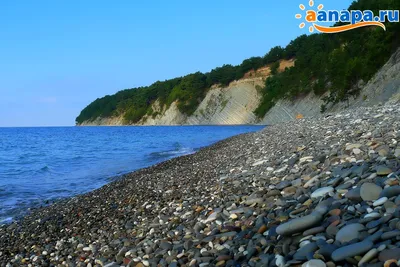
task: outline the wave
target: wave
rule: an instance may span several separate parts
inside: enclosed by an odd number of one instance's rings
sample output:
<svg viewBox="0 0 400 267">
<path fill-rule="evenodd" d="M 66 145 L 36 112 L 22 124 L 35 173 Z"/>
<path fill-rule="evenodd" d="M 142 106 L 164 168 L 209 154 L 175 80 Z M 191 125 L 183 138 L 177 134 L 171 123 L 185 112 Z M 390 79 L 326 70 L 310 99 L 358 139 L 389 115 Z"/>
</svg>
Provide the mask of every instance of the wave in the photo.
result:
<svg viewBox="0 0 400 267">
<path fill-rule="evenodd" d="M 10 224 L 13 220 L 13 218 L 11 217 L 3 217 L 5 218 L 0 217 L 0 225 L 6 224 Z"/>
<path fill-rule="evenodd" d="M 42 172 L 49 172 L 50 170 L 50 169 L 47 165 L 43 167 L 39 170 Z"/>
<path fill-rule="evenodd" d="M 0 189 L 0 199 L 2 197 L 6 197 L 12 195 L 13 193 L 4 189 Z"/>
<path fill-rule="evenodd" d="M 156 160 L 163 159 L 167 159 L 179 156 L 185 155 L 192 154 L 196 152 L 196 149 L 189 147 L 185 147 L 180 144 L 181 143 L 176 142 L 173 149 L 164 151 L 153 152 L 149 155 L 151 159 Z"/>
</svg>

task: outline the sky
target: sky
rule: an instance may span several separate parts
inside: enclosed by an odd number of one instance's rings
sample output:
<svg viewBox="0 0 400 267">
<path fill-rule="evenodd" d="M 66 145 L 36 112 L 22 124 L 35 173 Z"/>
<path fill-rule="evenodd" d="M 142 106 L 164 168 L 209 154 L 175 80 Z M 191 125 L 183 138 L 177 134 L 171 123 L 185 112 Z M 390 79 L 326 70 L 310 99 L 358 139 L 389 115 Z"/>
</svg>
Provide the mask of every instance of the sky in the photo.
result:
<svg viewBox="0 0 400 267">
<path fill-rule="evenodd" d="M 308 2 L 303 0 L 255 0 L 251 1 L 237 0 L 204 0 L 200 1 L 174 0 L 115 0 L 38 0 L 34 1 L 22 0 L 1 0 L 0 8 L 0 127 L 29 126 L 72 126 L 81 110 L 97 98 L 128 88 L 149 85 L 158 80 L 163 80 L 181 76 L 198 71 L 205 72 L 224 64 L 240 64 L 244 59 L 254 56 L 263 56 L 273 47 L 277 45 L 285 46 L 293 39 L 308 31 L 298 27 L 299 23 L 294 14 L 299 13 L 299 4 Z M 317 4 L 323 3 L 327 9 L 343 9 L 348 7 L 352 1 L 346 0 L 337 1 L 319 0 Z"/>
</svg>

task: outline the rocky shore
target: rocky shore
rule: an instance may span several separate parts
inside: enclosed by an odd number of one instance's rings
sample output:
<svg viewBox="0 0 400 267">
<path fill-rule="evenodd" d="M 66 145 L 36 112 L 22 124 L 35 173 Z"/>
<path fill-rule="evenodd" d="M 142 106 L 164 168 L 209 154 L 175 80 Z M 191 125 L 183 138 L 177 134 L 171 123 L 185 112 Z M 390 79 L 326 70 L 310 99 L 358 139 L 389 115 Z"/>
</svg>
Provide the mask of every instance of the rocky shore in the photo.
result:
<svg viewBox="0 0 400 267">
<path fill-rule="evenodd" d="M 393 104 L 382 106 L 349 110 L 317 119 L 301 120 L 269 127 L 260 132 L 237 136 L 218 143 L 195 154 L 174 159 L 130 174 L 95 191 L 35 211 L 21 221 L 0 228 L 0 266 L 202 266 L 318 266 L 386 266 L 394 267 L 400 265 L 400 143 L 400 105 Z"/>
</svg>

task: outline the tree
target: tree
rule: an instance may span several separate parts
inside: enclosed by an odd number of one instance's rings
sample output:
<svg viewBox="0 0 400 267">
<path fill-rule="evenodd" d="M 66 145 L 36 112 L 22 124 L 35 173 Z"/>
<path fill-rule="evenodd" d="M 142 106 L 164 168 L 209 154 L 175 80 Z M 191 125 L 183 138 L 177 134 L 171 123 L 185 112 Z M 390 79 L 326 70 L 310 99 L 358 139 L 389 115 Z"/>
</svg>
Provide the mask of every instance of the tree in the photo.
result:
<svg viewBox="0 0 400 267">
<path fill-rule="evenodd" d="M 278 73 L 279 65 L 280 67 L 280 63 L 281 62 L 277 61 L 273 63 L 270 68 L 271 68 L 271 73 L 272 75 L 276 75 Z"/>
</svg>

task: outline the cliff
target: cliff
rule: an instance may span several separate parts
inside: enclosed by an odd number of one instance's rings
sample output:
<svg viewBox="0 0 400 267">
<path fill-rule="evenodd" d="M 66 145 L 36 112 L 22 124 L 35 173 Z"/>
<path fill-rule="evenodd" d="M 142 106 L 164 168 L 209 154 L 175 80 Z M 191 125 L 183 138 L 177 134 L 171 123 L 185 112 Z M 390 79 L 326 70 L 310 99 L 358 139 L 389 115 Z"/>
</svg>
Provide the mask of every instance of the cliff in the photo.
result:
<svg viewBox="0 0 400 267">
<path fill-rule="evenodd" d="M 192 115 L 188 116 L 179 111 L 176 100 L 169 107 L 161 106 L 159 101 L 155 101 L 152 105 L 153 115 L 145 115 L 136 125 L 208 125 L 265 124 L 269 125 L 292 120 L 297 118 L 321 116 L 321 107 L 324 103 L 323 99 L 327 94 L 318 97 L 312 93 L 294 100 L 283 99 L 278 101 L 273 108 L 269 110 L 263 119 L 258 118 L 253 114 L 261 99 L 260 88 L 264 86 L 265 80 L 270 74 L 270 67 L 265 67 L 255 71 L 247 73 L 244 78 L 233 82 L 226 87 L 214 86 L 208 90 L 205 97 Z M 332 112 L 344 109 L 351 106 L 370 106 L 399 99 L 400 93 L 400 49 L 398 49 L 387 62 L 368 83 L 358 82 L 361 90 L 357 97 L 327 107 L 327 112 Z M 99 118 L 90 122 L 86 121 L 80 125 L 84 126 L 93 125 L 124 125 L 123 115 L 117 117 Z M 281 60 L 279 72 L 294 65 L 294 60 Z"/>
<path fill-rule="evenodd" d="M 260 98 L 257 88 L 263 85 L 265 77 L 258 77 L 254 78 L 248 78 L 232 82 L 228 87 L 214 87 L 209 89 L 205 97 L 196 110 L 190 117 L 180 112 L 175 101 L 168 107 L 164 106 L 161 107 L 159 101 L 155 101 L 152 105 L 152 110 L 159 115 L 154 116 L 150 115 L 145 115 L 136 125 L 216 125 L 221 124 L 225 125 L 246 124 L 254 124 L 259 121 L 253 112 L 258 106 Z M 85 126 L 106 125 L 124 125 L 123 115 L 118 117 L 100 118 L 90 122 L 85 122 L 79 125 Z"/>
<path fill-rule="evenodd" d="M 350 107 L 363 106 L 365 107 L 379 104 L 383 104 L 390 101 L 396 101 L 400 100 L 400 49 L 398 49 L 391 57 L 388 61 L 374 76 L 366 85 L 361 81 L 358 86 L 363 87 L 357 97 L 348 99 L 350 100 L 326 107 L 328 112 L 336 112 Z M 326 96 L 318 97 L 312 93 L 304 97 L 292 101 L 286 100 L 279 100 L 276 104 L 266 115 L 261 122 L 263 124 L 274 124 L 288 121 L 296 119 L 296 117 L 312 117 L 321 116 L 321 106 L 325 102 L 321 99 Z"/>
</svg>

